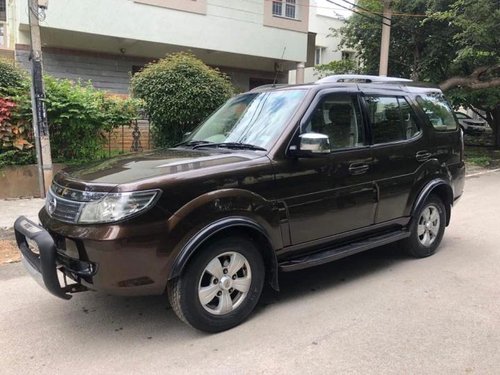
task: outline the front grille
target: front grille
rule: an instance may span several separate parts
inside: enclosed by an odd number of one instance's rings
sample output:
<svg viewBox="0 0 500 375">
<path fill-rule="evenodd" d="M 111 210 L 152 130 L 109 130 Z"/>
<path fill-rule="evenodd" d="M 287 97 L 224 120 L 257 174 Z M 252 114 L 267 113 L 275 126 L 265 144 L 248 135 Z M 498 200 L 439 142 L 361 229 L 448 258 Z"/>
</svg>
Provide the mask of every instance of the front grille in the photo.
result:
<svg viewBox="0 0 500 375">
<path fill-rule="evenodd" d="M 50 189 L 47 196 L 46 203 L 46 209 L 49 215 L 54 218 L 64 222 L 72 223 L 76 223 L 79 217 L 83 204 L 82 202 L 71 201 L 58 196 L 53 193 L 52 189 Z"/>
</svg>

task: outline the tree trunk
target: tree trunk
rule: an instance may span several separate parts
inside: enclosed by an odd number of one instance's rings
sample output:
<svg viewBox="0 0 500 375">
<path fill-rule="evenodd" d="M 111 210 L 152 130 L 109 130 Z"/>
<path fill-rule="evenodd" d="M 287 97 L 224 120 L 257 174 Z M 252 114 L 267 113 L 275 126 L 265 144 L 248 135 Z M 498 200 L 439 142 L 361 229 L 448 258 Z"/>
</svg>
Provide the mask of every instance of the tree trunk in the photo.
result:
<svg viewBox="0 0 500 375">
<path fill-rule="evenodd" d="M 500 104 L 499 104 L 497 105 L 496 105 L 492 112 L 493 122 L 494 140 L 494 144 L 496 149 L 500 149 Z"/>
</svg>

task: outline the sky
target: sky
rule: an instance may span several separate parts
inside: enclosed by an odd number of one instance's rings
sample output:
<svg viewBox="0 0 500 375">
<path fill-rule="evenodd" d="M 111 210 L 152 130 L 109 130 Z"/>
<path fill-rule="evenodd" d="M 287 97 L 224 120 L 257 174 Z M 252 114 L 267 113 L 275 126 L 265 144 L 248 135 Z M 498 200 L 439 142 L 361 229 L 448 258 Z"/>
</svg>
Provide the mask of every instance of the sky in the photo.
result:
<svg viewBox="0 0 500 375">
<path fill-rule="evenodd" d="M 347 0 L 348 2 L 341 0 L 330 0 L 339 5 L 333 4 L 327 0 L 310 0 L 310 7 L 317 7 L 317 13 L 322 15 L 333 16 L 340 16 L 346 18 L 350 16 L 352 12 L 341 7 L 352 8 L 352 6 L 348 3 L 352 3 L 356 0 Z"/>
</svg>

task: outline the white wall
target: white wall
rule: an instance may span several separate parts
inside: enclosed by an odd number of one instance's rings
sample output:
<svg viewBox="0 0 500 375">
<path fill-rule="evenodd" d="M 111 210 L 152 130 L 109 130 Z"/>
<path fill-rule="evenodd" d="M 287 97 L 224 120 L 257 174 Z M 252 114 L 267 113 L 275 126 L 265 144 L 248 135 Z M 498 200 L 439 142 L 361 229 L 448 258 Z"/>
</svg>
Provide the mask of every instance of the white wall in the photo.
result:
<svg viewBox="0 0 500 375">
<path fill-rule="evenodd" d="M 177 46 L 196 48 L 277 59 L 281 59 L 284 47 L 287 46 L 283 60 L 294 61 L 305 61 L 307 53 L 307 34 L 305 33 L 263 26 L 264 1 L 232 0 L 230 2 L 222 0 L 208 0 L 207 15 L 196 14 L 137 3 L 132 0 L 50 0 L 46 18 L 40 25 L 46 28 L 69 30 L 77 32 L 115 37 L 125 41 L 134 40 L 166 44 Z M 29 44 L 26 28 L 28 21 L 27 1 L 18 1 L 17 13 L 21 24 L 21 30 L 18 36 L 18 43 Z M 83 50 L 88 46 L 81 46 Z"/>
<path fill-rule="evenodd" d="M 325 48 L 321 63 L 323 64 L 332 61 L 341 59 L 341 52 L 337 49 L 340 42 L 340 36 L 332 36 L 331 28 L 338 30 L 344 25 L 344 19 L 339 17 L 336 7 L 324 0 L 312 0 L 309 24 L 310 31 L 316 33 L 316 46 Z"/>
<path fill-rule="evenodd" d="M 331 29 L 338 30 L 344 25 L 345 16 L 348 16 L 349 12 L 324 0 L 311 0 L 311 6 L 309 16 L 309 31 L 316 33 L 316 47 L 322 47 L 323 51 L 320 64 L 324 64 L 332 61 L 336 61 L 342 59 L 342 54 L 339 45 L 341 39 L 339 35 L 333 37 Z M 319 77 L 315 73 L 314 68 L 305 68 L 304 77 L 304 83 L 315 82 Z M 292 69 L 289 73 L 289 83 L 296 83 L 296 71 Z"/>
</svg>

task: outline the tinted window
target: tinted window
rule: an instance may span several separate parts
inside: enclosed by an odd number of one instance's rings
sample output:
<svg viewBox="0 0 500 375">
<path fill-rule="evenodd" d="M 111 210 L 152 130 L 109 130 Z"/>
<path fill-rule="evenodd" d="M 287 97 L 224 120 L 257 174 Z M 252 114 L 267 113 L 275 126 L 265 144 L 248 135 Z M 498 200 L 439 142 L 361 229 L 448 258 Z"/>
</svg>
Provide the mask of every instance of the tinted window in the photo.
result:
<svg viewBox="0 0 500 375">
<path fill-rule="evenodd" d="M 329 94 L 322 97 L 320 101 L 316 106 L 312 114 L 302 129 L 302 133 L 313 132 L 325 134 L 329 137 L 331 149 L 336 149 L 357 147 L 365 145 L 365 141 L 364 130 L 359 107 L 356 96 L 336 94 Z"/>
<path fill-rule="evenodd" d="M 403 98 L 396 97 L 368 96 L 366 99 L 368 105 L 369 117 L 372 127 L 373 140 L 374 144 L 389 143 L 413 138 L 420 132 L 413 112 L 407 101 Z"/>
<path fill-rule="evenodd" d="M 450 107 L 442 94 L 437 92 L 433 92 L 418 96 L 417 97 L 417 101 L 427 116 L 433 126 L 437 130 L 454 130 L 458 128 L 454 118 Z"/>
</svg>

